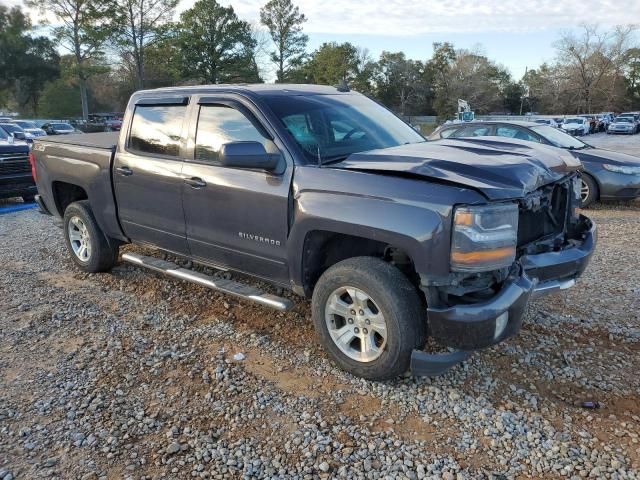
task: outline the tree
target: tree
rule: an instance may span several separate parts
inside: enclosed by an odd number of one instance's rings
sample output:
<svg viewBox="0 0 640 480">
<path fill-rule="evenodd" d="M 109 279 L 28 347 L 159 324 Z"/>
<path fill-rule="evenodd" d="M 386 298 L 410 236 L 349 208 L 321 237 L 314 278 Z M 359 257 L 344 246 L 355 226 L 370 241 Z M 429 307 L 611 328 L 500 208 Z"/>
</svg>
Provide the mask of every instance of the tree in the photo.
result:
<svg viewBox="0 0 640 480">
<path fill-rule="evenodd" d="M 305 57 L 308 38 L 302 31 L 302 26 L 307 20 L 304 14 L 300 13 L 299 8 L 293 5 L 291 0 L 270 0 L 260 11 L 261 23 L 266 26 L 274 43 L 276 48 L 271 54 L 271 59 L 277 66 L 277 82 L 283 82 L 287 80 L 289 71 L 300 66 Z"/>
<path fill-rule="evenodd" d="M 145 58 L 146 50 L 161 41 L 166 33 L 179 0 L 113 0 L 112 9 L 112 27 L 111 38 L 123 57 L 131 60 L 135 69 L 136 86 L 139 90 L 145 87 Z"/>
<path fill-rule="evenodd" d="M 424 82 L 424 63 L 406 58 L 404 52 L 391 52 L 383 51 L 377 65 L 377 83 L 376 96 L 383 103 L 391 108 L 396 109 L 402 116 L 410 114 L 418 102 L 424 98 L 427 86 Z"/>
<path fill-rule="evenodd" d="M 308 78 L 311 83 L 330 85 L 338 85 L 341 81 L 350 82 L 354 77 L 357 69 L 358 53 L 356 47 L 349 43 L 338 44 L 337 42 L 324 43 L 315 51 L 311 55 L 305 66 Z"/>
<path fill-rule="evenodd" d="M 232 7 L 221 6 L 216 0 L 199 0 L 189 9 L 182 13 L 180 19 L 178 39 L 182 62 L 183 75 L 200 78 L 204 83 L 214 84 L 233 81 L 246 82 L 260 81 L 254 56 L 256 45 L 249 23 L 239 20 Z"/>
<path fill-rule="evenodd" d="M 78 81 L 82 112 L 82 117 L 86 120 L 88 116 L 88 101 L 87 80 L 94 74 L 103 70 L 101 63 L 104 55 L 103 47 L 107 39 L 108 31 L 107 15 L 109 8 L 108 4 L 99 0 L 27 0 L 26 4 L 33 8 L 39 8 L 43 14 L 51 14 L 58 19 L 52 30 L 53 35 L 58 41 L 61 46 L 72 54 L 75 61 L 74 74 Z"/>
<path fill-rule="evenodd" d="M 627 93 L 633 109 L 640 108 L 640 48 L 635 47 L 628 50 L 625 55 L 626 60 L 625 62 L 626 66 L 625 79 L 628 93 Z"/>
<path fill-rule="evenodd" d="M 78 116 L 81 112 L 81 105 L 78 104 L 77 100 L 79 93 L 79 87 L 62 78 L 49 83 L 44 89 L 40 98 L 39 112 L 46 118 L 73 118 Z"/>
<path fill-rule="evenodd" d="M 31 30 L 31 23 L 19 8 L 15 7 L 10 10 L 0 4 L 0 88 L 16 101 L 18 109 L 36 114 L 37 110 L 39 97 L 46 83 L 58 77 L 59 73 L 59 57 L 51 40 L 44 37 L 33 37 L 27 33 Z"/>
<path fill-rule="evenodd" d="M 478 50 L 455 50 L 451 43 L 436 43 L 434 47 L 434 54 L 432 58 L 427 64 L 425 70 L 427 81 L 433 85 L 434 95 L 434 107 L 438 115 L 443 118 L 450 117 L 456 112 L 458 98 L 468 101 L 475 112 L 480 114 L 507 109 L 512 110 L 516 104 L 519 111 L 519 100 L 517 84 L 513 85 L 510 73 L 503 67 L 491 61 Z"/>
<path fill-rule="evenodd" d="M 452 79 L 451 68 L 456 59 L 456 52 L 454 46 L 448 42 L 441 43 L 437 42 L 433 44 L 434 53 L 432 57 L 427 63 L 425 67 L 425 74 L 426 82 L 432 86 L 431 92 L 432 96 L 431 100 L 433 104 L 433 108 L 439 117 L 444 118 L 451 116 L 456 110 L 457 100 L 452 98 Z"/>
<path fill-rule="evenodd" d="M 611 102 L 616 90 L 616 79 L 621 76 L 629 44 L 636 29 L 636 26 L 617 27 L 612 31 L 600 31 L 597 25 L 581 25 L 582 31 L 580 35 L 565 33 L 555 45 L 557 52 L 558 64 L 562 66 L 575 86 L 580 104 L 579 108 L 588 113 L 592 112 L 594 98 L 599 92 Z"/>
</svg>

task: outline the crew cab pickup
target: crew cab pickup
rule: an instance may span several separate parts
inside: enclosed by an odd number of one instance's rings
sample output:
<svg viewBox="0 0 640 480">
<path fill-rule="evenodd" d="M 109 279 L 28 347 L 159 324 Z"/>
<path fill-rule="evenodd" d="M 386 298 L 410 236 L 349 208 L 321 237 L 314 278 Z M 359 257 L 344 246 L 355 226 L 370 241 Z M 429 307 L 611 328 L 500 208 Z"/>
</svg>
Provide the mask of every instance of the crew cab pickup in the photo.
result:
<svg viewBox="0 0 640 480">
<path fill-rule="evenodd" d="M 83 271 L 107 271 L 119 260 L 119 247 L 127 242 L 150 246 L 201 265 L 248 274 L 311 299 L 312 316 L 320 342 L 339 367 L 367 379 L 387 379 L 411 370 L 416 375 L 436 375 L 468 357 L 471 352 L 496 344 L 520 331 L 526 306 L 533 297 L 572 286 L 588 264 L 595 245 L 595 225 L 580 213 L 579 161 L 554 149 L 502 138 L 427 141 L 409 125 L 382 106 L 360 94 L 333 87 L 281 85 L 225 86 L 171 88 L 137 92 L 130 99 L 119 136 L 109 133 L 37 138 L 33 150 L 41 210 L 62 218 L 64 237 L 72 259 Z M 121 260 L 281 310 L 291 307 L 290 296 L 276 296 L 252 286 L 207 275 L 151 255 L 126 252 Z M 441 354 L 424 352 L 428 335 L 450 350 Z"/>
</svg>

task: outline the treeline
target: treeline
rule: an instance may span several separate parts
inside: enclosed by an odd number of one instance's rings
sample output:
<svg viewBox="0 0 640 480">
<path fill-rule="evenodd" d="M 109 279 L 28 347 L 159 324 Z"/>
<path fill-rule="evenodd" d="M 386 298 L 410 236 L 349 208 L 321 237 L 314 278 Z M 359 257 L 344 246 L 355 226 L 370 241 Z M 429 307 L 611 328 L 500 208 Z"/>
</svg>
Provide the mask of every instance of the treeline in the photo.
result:
<svg viewBox="0 0 640 480">
<path fill-rule="evenodd" d="M 40 36 L 21 9 L 0 6 L 0 105 L 27 115 L 46 117 L 86 117 L 90 111 L 122 111 L 131 93 L 141 88 L 201 84 L 275 81 L 337 85 L 344 80 L 352 89 L 375 98 L 401 114 L 450 116 L 456 111 L 457 99 L 467 99 L 477 114 L 498 113 L 575 113 L 640 109 L 640 50 L 634 43 L 635 26 L 619 27 L 607 32 L 590 25 L 580 26 L 580 34 L 567 34 L 556 40 L 556 61 L 528 71 L 521 80 L 514 79 L 506 68 L 489 59 L 481 50 L 458 49 L 449 42 L 434 43 L 431 58 L 424 60 L 408 59 L 403 52 L 384 52 L 376 59 L 364 48 L 348 43 L 329 42 L 310 52 L 304 28 L 306 17 L 290 0 L 271 0 L 260 9 L 260 25 L 253 25 L 239 18 L 232 7 L 226 7 L 213 0 L 199 0 L 175 19 L 177 0 L 28 0 L 27 5 L 55 17 L 50 37 Z"/>
</svg>

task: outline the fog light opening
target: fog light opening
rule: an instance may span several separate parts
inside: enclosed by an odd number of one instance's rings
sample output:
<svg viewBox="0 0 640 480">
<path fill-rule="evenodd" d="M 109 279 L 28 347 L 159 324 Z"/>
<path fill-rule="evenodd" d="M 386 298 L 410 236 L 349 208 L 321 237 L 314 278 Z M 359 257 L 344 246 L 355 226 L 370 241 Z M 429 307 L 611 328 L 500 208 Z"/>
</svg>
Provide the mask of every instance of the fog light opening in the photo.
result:
<svg viewBox="0 0 640 480">
<path fill-rule="evenodd" d="M 496 319 L 495 324 L 494 339 L 497 339 L 504 331 L 506 327 L 508 322 L 509 316 L 508 312 L 504 312 L 503 314 L 499 315 Z"/>
</svg>

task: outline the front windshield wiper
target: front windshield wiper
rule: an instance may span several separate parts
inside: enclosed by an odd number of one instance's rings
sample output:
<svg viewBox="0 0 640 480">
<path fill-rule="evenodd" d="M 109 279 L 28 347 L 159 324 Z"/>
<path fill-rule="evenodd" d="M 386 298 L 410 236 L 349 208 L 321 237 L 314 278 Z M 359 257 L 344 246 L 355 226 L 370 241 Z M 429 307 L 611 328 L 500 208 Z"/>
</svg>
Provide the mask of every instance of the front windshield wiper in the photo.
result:
<svg viewBox="0 0 640 480">
<path fill-rule="evenodd" d="M 350 156 L 350 154 L 342 154 L 344 155 L 339 155 L 331 157 L 327 157 L 320 160 L 319 164 L 320 166 L 329 164 L 339 162 L 344 160 Z"/>
</svg>

